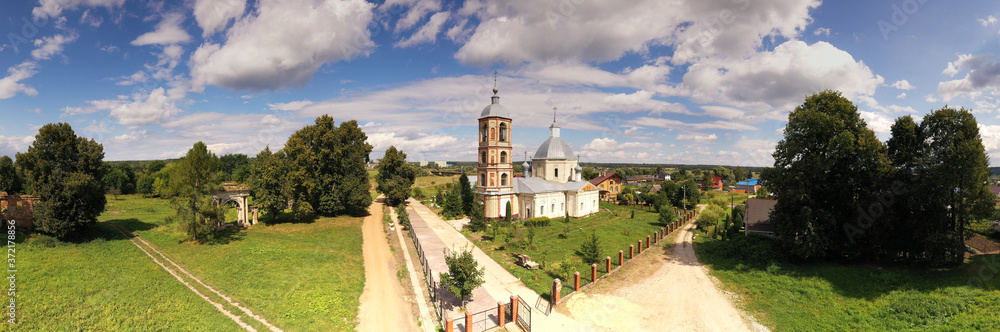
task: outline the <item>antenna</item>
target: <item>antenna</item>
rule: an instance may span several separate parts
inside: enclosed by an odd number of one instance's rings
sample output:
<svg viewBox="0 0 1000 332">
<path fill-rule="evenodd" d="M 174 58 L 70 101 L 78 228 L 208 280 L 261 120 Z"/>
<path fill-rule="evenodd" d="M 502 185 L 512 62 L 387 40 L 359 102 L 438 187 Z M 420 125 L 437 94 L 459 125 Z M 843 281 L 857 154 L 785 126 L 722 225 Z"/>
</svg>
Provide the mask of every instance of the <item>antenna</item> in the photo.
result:
<svg viewBox="0 0 1000 332">
<path fill-rule="evenodd" d="M 553 107 L 553 123 L 557 122 L 556 121 L 556 115 L 557 107 Z"/>
</svg>

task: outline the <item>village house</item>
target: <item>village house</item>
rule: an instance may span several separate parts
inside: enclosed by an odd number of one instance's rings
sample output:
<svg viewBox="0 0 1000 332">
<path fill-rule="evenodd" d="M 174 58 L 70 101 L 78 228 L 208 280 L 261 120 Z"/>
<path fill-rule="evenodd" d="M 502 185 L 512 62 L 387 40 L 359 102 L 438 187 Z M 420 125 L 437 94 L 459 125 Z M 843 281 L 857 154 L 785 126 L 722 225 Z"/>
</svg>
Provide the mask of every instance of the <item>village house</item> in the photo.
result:
<svg viewBox="0 0 1000 332">
<path fill-rule="evenodd" d="M 778 201 L 771 199 L 764 199 L 750 198 L 747 202 L 743 220 L 747 235 L 756 234 L 773 238 L 777 237 L 773 226 L 769 220 L 769 215 Z"/>
<path fill-rule="evenodd" d="M 617 198 L 617 195 L 620 191 L 623 180 L 621 176 L 613 172 L 605 173 L 591 180 L 590 183 L 597 187 L 599 191 L 600 200 L 613 200 Z"/>
</svg>

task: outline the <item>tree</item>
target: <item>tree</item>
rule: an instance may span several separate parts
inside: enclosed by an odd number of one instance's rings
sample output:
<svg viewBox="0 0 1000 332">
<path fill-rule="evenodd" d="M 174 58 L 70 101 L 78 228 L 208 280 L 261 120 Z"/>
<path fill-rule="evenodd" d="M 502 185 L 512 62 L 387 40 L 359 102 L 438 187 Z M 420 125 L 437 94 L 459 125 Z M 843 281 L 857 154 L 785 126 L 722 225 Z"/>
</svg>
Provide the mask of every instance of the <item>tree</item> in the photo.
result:
<svg viewBox="0 0 1000 332">
<path fill-rule="evenodd" d="M 251 171 L 251 164 L 247 155 L 243 154 L 227 154 L 219 158 L 219 171 L 222 172 L 220 181 L 230 181 L 240 183 L 245 183 L 249 178 Z"/>
<path fill-rule="evenodd" d="M 136 178 L 134 170 L 132 167 L 125 163 L 120 162 L 115 164 L 107 164 L 105 165 L 108 172 L 105 176 L 104 181 L 105 186 L 117 199 L 117 195 L 120 194 L 126 195 L 135 193 L 136 189 Z"/>
<path fill-rule="evenodd" d="M 175 205 L 177 214 L 168 221 L 181 223 L 193 241 L 198 241 L 200 236 L 203 239 L 210 236 L 214 226 L 218 226 L 219 217 L 211 203 L 210 195 L 220 187 L 216 177 L 219 161 L 215 154 L 208 151 L 207 146 L 202 142 L 197 142 L 178 163 L 172 175 L 171 184 L 178 195 Z"/>
<path fill-rule="evenodd" d="M 165 161 L 158 160 L 154 161 L 147 166 L 146 171 L 147 174 L 151 174 L 156 173 L 163 169 L 166 165 Z"/>
<path fill-rule="evenodd" d="M 747 173 L 742 167 L 738 166 L 732 171 L 733 175 L 733 180 L 737 182 L 745 180 L 749 177 Z"/>
<path fill-rule="evenodd" d="M 596 233 L 592 232 L 587 238 L 581 246 L 579 251 L 583 262 L 589 265 L 592 264 L 599 263 L 602 255 L 600 245 L 600 240 Z"/>
<path fill-rule="evenodd" d="M 467 176 L 463 172 L 460 176 L 459 180 L 459 184 L 461 188 L 461 193 L 463 211 L 466 215 L 470 215 L 472 211 L 473 207 L 474 200 L 473 189 L 469 180 Z"/>
<path fill-rule="evenodd" d="M 265 214 L 273 218 L 286 209 L 291 193 L 292 186 L 288 178 L 288 169 L 283 151 L 272 153 L 269 147 L 257 154 L 251 165 L 250 170 L 251 175 L 248 180 L 255 203 L 262 209 Z"/>
<path fill-rule="evenodd" d="M 484 207 L 482 203 L 482 198 L 480 194 L 476 193 L 474 197 L 473 206 L 470 212 L 470 221 L 469 228 L 474 232 L 482 232 L 486 230 L 487 226 Z"/>
<path fill-rule="evenodd" d="M 851 235 L 847 230 L 863 218 L 863 210 L 876 200 L 874 188 L 880 187 L 888 166 L 885 147 L 861 118 L 856 106 L 838 92 L 824 91 L 810 96 L 789 114 L 789 121 L 784 131 L 784 138 L 779 142 L 773 155 L 775 159 L 774 167 L 764 179 L 770 191 L 776 193 L 779 198 L 770 218 L 783 245 L 790 253 L 801 258 L 822 257 L 858 257 L 863 249 L 877 241 L 868 235 L 876 232 Z"/>
<path fill-rule="evenodd" d="M 702 183 L 701 181 L 702 190 L 707 191 L 709 191 L 713 189 L 712 173 L 707 171 L 702 173 Z"/>
<path fill-rule="evenodd" d="M 406 205 L 401 204 L 396 208 L 397 218 L 399 223 L 403 228 L 404 230 L 408 230 L 411 226 L 409 215 L 406 209 Z"/>
<path fill-rule="evenodd" d="M 600 174 L 599 172 L 595 171 L 590 168 L 584 168 L 582 175 L 583 179 L 588 181 L 598 177 Z"/>
<path fill-rule="evenodd" d="M 355 121 L 342 122 L 339 127 L 334 125 L 333 119 L 326 114 L 317 118 L 314 125 L 307 126 L 297 131 L 290 137 L 283 150 L 288 167 L 288 181 L 291 185 L 291 196 L 296 201 L 304 200 L 306 204 L 292 205 L 297 212 L 304 213 L 311 210 L 318 214 L 330 216 L 364 211 L 372 203 L 372 198 L 369 194 L 370 185 L 365 165 L 373 147 L 365 142 L 367 138 Z"/>
<path fill-rule="evenodd" d="M 480 267 L 473 256 L 471 250 L 465 249 L 466 250 L 456 252 L 455 250 L 445 256 L 446 263 L 449 269 L 449 273 L 441 273 L 440 278 L 441 286 L 457 297 L 461 299 L 461 308 L 465 306 L 465 299 L 472 295 L 472 291 L 484 283 L 485 268 Z"/>
<path fill-rule="evenodd" d="M 674 222 L 677 216 L 675 212 L 673 207 L 669 205 L 664 205 L 659 207 L 658 211 L 659 215 L 659 222 L 665 226 L 670 225 Z"/>
<path fill-rule="evenodd" d="M 8 156 L 2 156 L 0 159 L 0 192 L 6 192 L 11 195 L 16 194 L 21 191 L 21 182 L 14 163 L 12 159 Z"/>
<path fill-rule="evenodd" d="M 136 192 L 145 196 L 151 196 L 154 192 L 154 185 L 156 178 L 149 174 L 142 174 L 138 179 L 136 185 Z"/>
<path fill-rule="evenodd" d="M 505 221 L 510 221 L 513 217 L 512 204 L 509 200 L 506 204 L 505 209 Z"/>
<path fill-rule="evenodd" d="M 448 186 L 448 191 L 445 196 L 442 214 L 444 215 L 446 219 L 451 219 L 463 213 L 459 184 L 454 182 Z"/>
<path fill-rule="evenodd" d="M 406 162 L 406 154 L 396 149 L 394 145 L 387 149 L 383 158 L 377 167 L 378 174 L 376 176 L 377 187 L 376 190 L 386 196 L 386 203 L 391 206 L 396 206 L 405 201 L 410 195 L 413 184 L 416 177 L 416 168 Z M 469 181 L 462 176 L 462 177 L 467 185 Z"/>
<path fill-rule="evenodd" d="M 96 223 L 97 218 L 104 210 L 106 200 L 103 179 L 106 169 L 103 163 L 103 146 L 92 140 L 77 136 L 70 125 L 65 123 L 44 125 L 40 130 L 28 152 L 16 154 L 17 164 L 25 173 L 32 183 L 35 194 L 41 199 L 34 207 L 34 216 L 39 230 L 52 234 L 61 239 L 66 239 L 83 228 Z"/>
<path fill-rule="evenodd" d="M 735 175 L 733 171 L 725 167 L 721 166 L 718 166 L 713 169 L 713 174 L 714 172 L 715 176 L 722 177 L 723 181 L 730 182 L 734 179 Z"/>
<path fill-rule="evenodd" d="M 700 212 L 697 220 L 696 221 L 697 226 L 703 229 L 709 226 L 715 225 L 719 223 L 720 219 L 726 216 L 726 211 L 721 207 L 717 205 L 711 204 L 704 209 Z"/>
</svg>

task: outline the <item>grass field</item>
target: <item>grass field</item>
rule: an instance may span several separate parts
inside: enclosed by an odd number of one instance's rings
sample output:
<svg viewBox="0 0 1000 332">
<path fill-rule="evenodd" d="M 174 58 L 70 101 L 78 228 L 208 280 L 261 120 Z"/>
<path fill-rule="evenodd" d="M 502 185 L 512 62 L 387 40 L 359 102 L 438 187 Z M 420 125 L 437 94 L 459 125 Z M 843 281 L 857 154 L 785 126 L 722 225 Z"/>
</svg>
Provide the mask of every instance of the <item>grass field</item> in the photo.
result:
<svg viewBox="0 0 1000 332">
<path fill-rule="evenodd" d="M 959 267 L 943 269 L 846 265 L 831 263 L 797 264 L 785 263 L 780 258 L 780 248 L 765 240 L 739 240 L 732 242 L 712 240 L 705 236 L 697 236 L 695 247 L 701 261 L 710 267 L 712 275 L 720 280 L 724 288 L 740 295 L 744 300 L 742 305 L 762 323 L 775 331 L 851 331 L 906 330 L 940 330 L 977 331 L 996 330 L 1000 324 L 1000 259 L 997 255 L 979 257 Z"/>
<path fill-rule="evenodd" d="M 552 220 L 549 226 L 536 228 L 533 244 L 521 249 L 511 248 L 502 241 L 483 241 L 480 235 L 472 235 L 466 230 L 465 234 L 477 245 L 514 275 L 522 280 L 527 286 L 546 298 L 550 297 L 552 281 L 558 277 L 563 281 L 563 295 L 572 290 L 572 281 L 560 276 L 558 269 L 562 262 L 571 262 L 575 268 L 570 270 L 581 272 L 581 284 L 590 282 L 590 267 L 582 262 L 577 253 L 581 245 L 590 233 L 596 233 L 600 240 L 601 257 L 612 256 L 613 268 L 617 263 L 617 252 L 624 249 L 627 260 L 628 254 L 628 246 L 660 229 L 657 213 L 613 204 L 601 203 L 601 213 L 584 218 L 571 220 L 569 224 L 564 223 L 562 218 Z M 543 264 L 544 268 L 537 270 L 529 270 L 515 264 L 514 253 L 521 253 L 529 255 L 533 261 Z M 598 264 L 599 276 L 604 274 L 603 264 Z M 630 219 L 631 211 L 635 211 L 635 219 Z M 602 212 L 608 208 L 612 212 Z M 527 230 L 522 228 L 526 237 Z"/>
<path fill-rule="evenodd" d="M 282 329 L 291 331 L 314 330 L 341 331 L 354 329 L 360 295 L 364 285 L 363 263 L 361 259 L 361 217 L 320 218 L 311 223 L 259 224 L 243 231 L 229 233 L 217 244 L 194 244 L 182 241 L 187 236 L 174 225 L 163 225 L 164 217 L 173 213 L 167 200 L 120 195 L 117 200 L 109 196 L 107 210 L 100 218 L 98 239 L 80 244 L 62 244 L 37 235 L 24 243 L 24 297 L 22 303 L 26 326 L 46 330 L 238 330 L 238 326 L 174 279 L 129 242 L 113 231 L 106 222 L 112 221 L 133 231 L 202 280 Z"/>
<path fill-rule="evenodd" d="M 418 187 L 429 188 L 434 186 L 443 185 L 449 185 L 453 182 L 458 181 L 458 175 L 446 176 L 437 176 L 433 175 L 431 176 L 425 176 L 417 177 L 414 183 L 414 187 Z"/>
</svg>

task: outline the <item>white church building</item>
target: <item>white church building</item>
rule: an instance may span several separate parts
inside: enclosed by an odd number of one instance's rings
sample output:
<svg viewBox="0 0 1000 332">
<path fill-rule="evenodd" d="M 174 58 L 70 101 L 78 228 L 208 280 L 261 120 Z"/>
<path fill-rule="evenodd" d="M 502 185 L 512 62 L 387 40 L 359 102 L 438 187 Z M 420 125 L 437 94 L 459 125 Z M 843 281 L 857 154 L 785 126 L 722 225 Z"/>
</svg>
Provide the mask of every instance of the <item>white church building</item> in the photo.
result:
<svg viewBox="0 0 1000 332">
<path fill-rule="evenodd" d="M 554 119 L 550 129 L 550 137 L 538 148 L 530 163 L 524 161 L 524 177 L 514 177 L 512 163 L 512 120 L 506 108 L 499 103 L 498 89 L 494 88 L 491 104 L 484 108 L 479 118 L 478 175 L 476 190 L 483 195 L 486 217 L 492 219 L 506 217 L 506 204 L 510 204 L 514 217 L 528 218 L 544 216 L 551 218 L 574 217 L 583 217 L 599 211 L 599 190 L 588 181 L 582 180 L 582 169 L 568 144 L 560 138 L 560 129 Z"/>
</svg>

